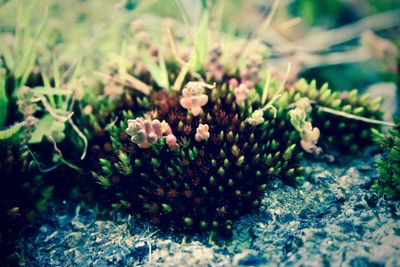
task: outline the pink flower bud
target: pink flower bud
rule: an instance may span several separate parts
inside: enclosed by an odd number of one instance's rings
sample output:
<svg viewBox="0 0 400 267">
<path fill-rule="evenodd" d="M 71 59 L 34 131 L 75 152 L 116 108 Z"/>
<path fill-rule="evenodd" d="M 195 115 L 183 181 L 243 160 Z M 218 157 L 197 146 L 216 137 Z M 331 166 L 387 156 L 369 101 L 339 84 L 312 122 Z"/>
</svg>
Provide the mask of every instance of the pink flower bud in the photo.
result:
<svg viewBox="0 0 400 267">
<path fill-rule="evenodd" d="M 235 88 L 239 86 L 239 83 L 237 79 L 233 78 L 232 77 L 229 81 L 229 85 L 231 88 Z"/>
<path fill-rule="evenodd" d="M 170 135 L 167 135 L 166 140 L 166 142 L 169 148 L 175 148 L 177 145 L 177 141 L 176 137 L 172 134 L 168 134 Z"/>
<path fill-rule="evenodd" d="M 241 83 L 238 87 L 234 88 L 234 93 L 236 98 L 236 102 L 239 106 L 240 105 L 243 103 L 250 91 L 246 84 Z"/>
</svg>

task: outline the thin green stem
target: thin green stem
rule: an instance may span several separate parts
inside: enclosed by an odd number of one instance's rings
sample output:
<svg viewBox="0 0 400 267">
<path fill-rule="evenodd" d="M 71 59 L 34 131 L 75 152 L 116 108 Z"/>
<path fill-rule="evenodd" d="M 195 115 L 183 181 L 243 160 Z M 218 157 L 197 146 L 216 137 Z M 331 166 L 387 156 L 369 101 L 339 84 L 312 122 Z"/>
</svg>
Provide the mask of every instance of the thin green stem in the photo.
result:
<svg viewBox="0 0 400 267">
<path fill-rule="evenodd" d="M 393 127 L 397 126 L 392 122 L 383 121 L 379 120 L 371 119 L 356 115 L 347 113 L 342 111 L 335 110 L 330 108 L 317 105 L 317 106 L 321 111 L 335 115 L 351 119 L 362 121 L 367 123 L 380 125 Z"/>
</svg>

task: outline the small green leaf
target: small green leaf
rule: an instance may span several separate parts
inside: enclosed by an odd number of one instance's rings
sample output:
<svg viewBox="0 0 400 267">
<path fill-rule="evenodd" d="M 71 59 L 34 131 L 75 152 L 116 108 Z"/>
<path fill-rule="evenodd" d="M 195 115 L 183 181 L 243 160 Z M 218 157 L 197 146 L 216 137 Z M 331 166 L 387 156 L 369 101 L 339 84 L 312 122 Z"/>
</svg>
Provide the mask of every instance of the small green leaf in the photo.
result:
<svg viewBox="0 0 400 267">
<path fill-rule="evenodd" d="M 54 118 L 49 115 L 45 115 L 44 117 L 39 120 L 41 121 L 39 121 L 35 131 L 33 133 L 30 140 L 29 139 L 29 144 L 33 144 L 40 143 L 45 135 L 49 134 L 49 131 L 53 122 L 54 122 Z"/>
<path fill-rule="evenodd" d="M 139 55 L 147 69 L 151 73 L 152 77 L 159 86 L 163 88 L 168 89 L 169 87 L 169 83 L 168 74 L 165 63 L 164 59 L 160 54 L 159 61 L 159 65 L 156 64 L 149 56 L 144 53 L 140 53 Z"/>
<path fill-rule="evenodd" d="M 125 200 L 120 200 L 120 202 L 122 205 L 122 206 L 126 207 L 130 207 L 130 202 L 129 202 Z"/>
<path fill-rule="evenodd" d="M 170 213 L 172 210 L 171 206 L 165 203 L 163 203 L 161 204 L 163 209 L 165 213 Z"/>
<path fill-rule="evenodd" d="M 11 138 L 13 136 L 18 133 L 24 124 L 23 121 L 12 126 L 5 130 L 1 131 L 0 132 L 0 140 L 3 140 Z"/>
<path fill-rule="evenodd" d="M 111 184 L 110 180 L 102 175 L 99 175 L 94 172 L 92 172 L 93 177 L 96 179 L 97 184 L 98 184 L 104 188 L 105 189 L 106 189 L 111 186 Z"/>
</svg>

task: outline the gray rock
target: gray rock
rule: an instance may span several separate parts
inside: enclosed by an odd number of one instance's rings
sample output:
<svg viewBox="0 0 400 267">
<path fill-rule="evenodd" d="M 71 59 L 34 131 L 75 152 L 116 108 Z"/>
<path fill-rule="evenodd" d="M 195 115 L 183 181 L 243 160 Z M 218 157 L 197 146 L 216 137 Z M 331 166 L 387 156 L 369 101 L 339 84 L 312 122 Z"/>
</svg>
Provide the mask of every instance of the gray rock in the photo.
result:
<svg viewBox="0 0 400 267">
<path fill-rule="evenodd" d="M 209 240 L 209 235 L 196 235 L 188 237 L 160 231 L 123 213 L 113 214 L 113 220 L 97 219 L 97 209 L 89 208 L 82 204 L 73 209 L 67 205 L 56 207 L 57 213 L 51 214 L 39 225 L 31 226 L 33 230 L 23 236 L 20 249 L 21 256 L 25 258 L 28 266 L 63 266 L 67 265 L 80 266 L 174 266 L 400 266 L 400 204 L 383 199 L 369 189 L 370 183 L 378 177 L 372 157 L 370 162 L 352 161 L 346 167 L 331 166 L 321 163 L 309 163 L 306 168 L 307 180 L 304 184 L 295 188 L 285 185 L 277 180 L 271 182 L 263 200 L 259 213 L 245 216 L 234 223 L 234 235 L 232 241 L 216 240 L 217 244 Z"/>
<path fill-rule="evenodd" d="M 238 254 L 233 257 L 233 265 L 236 266 L 265 266 L 266 264 L 266 259 L 256 251 L 254 250 L 246 250 Z"/>
</svg>

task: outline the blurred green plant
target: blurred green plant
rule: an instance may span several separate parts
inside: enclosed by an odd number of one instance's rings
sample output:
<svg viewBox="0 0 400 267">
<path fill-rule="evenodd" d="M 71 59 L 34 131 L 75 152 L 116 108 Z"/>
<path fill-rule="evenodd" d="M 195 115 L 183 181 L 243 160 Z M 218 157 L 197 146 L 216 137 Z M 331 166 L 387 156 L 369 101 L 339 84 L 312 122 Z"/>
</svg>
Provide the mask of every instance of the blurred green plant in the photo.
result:
<svg viewBox="0 0 400 267">
<path fill-rule="evenodd" d="M 310 0 L 298 0 L 294 2 L 295 9 L 293 8 L 295 15 L 300 16 L 306 25 L 310 26 L 314 26 L 318 25 L 327 24 L 329 25 L 335 22 L 335 18 L 337 18 L 343 9 L 343 5 L 341 1 L 335 0 L 326 1 Z"/>
<path fill-rule="evenodd" d="M 34 66 L 36 55 L 36 50 L 35 52 L 36 45 L 48 21 L 48 15 L 49 7 L 45 8 L 43 16 L 38 28 L 34 31 L 31 26 L 31 18 L 36 10 L 35 7 L 38 1 L 32 1 L 26 8 L 22 2 L 17 2 L 16 21 L 14 39 L 11 44 L 6 42 L 0 42 L 0 50 L 2 57 L 2 61 L 3 67 L 6 71 L 7 75 L 12 76 L 13 82 L 13 90 L 17 89 L 25 84 Z"/>
<path fill-rule="evenodd" d="M 11 126 L 7 129 L 0 131 L 0 141 L 11 138 L 12 137 L 19 132 L 24 124 L 23 122 L 19 122 L 21 123 L 17 123 L 12 126 Z"/>
<path fill-rule="evenodd" d="M 0 115 L 1 113 L 0 120 L 0 129 L 3 129 L 7 116 L 8 108 L 8 99 L 6 91 L 6 75 L 5 70 L 1 68 L 0 71 Z"/>
</svg>

